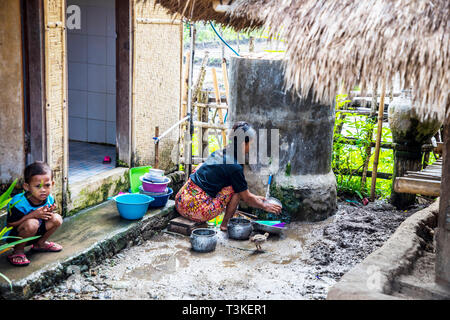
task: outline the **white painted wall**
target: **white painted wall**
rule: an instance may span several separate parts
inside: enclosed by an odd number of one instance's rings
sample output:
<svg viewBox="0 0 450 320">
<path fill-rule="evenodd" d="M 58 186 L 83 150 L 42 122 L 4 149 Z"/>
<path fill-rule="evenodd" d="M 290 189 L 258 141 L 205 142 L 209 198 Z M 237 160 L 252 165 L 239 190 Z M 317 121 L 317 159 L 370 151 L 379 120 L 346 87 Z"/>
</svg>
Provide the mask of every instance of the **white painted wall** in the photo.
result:
<svg viewBox="0 0 450 320">
<path fill-rule="evenodd" d="M 69 139 L 81 141 L 116 144 L 116 48 L 115 17 L 114 0 L 67 0 L 67 6 L 78 5 L 81 10 L 81 30 L 67 30 L 68 64 Z"/>
</svg>

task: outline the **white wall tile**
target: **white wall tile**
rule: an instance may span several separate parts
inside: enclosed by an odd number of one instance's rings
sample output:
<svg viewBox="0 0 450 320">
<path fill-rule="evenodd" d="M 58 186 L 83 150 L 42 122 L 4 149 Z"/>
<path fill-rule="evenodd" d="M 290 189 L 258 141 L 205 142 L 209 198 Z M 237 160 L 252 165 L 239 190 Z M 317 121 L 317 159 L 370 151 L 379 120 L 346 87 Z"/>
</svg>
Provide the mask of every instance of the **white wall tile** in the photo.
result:
<svg viewBox="0 0 450 320">
<path fill-rule="evenodd" d="M 87 129 L 88 135 L 88 142 L 90 142 L 105 143 L 106 139 L 106 122 L 97 120 L 88 119 L 88 131 Z"/>
<path fill-rule="evenodd" d="M 111 37 L 107 37 L 106 40 L 107 44 L 107 48 L 106 52 L 107 56 L 107 60 L 106 64 L 111 66 L 115 66 L 116 64 L 116 39 Z"/>
<path fill-rule="evenodd" d="M 106 69 L 106 74 L 107 92 L 110 93 L 115 94 L 116 92 L 116 70 L 115 66 L 107 66 Z"/>
<path fill-rule="evenodd" d="M 90 119 L 102 120 L 106 121 L 106 94 L 102 93 L 98 93 L 90 92 L 87 94 L 88 98 L 88 112 L 87 117 Z"/>
<path fill-rule="evenodd" d="M 87 77 L 88 79 L 87 65 L 83 63 L 69 63 L 68 69 L 68 88 L 70 89 L 81 90 L 87 90 Z"/>
<path fill-rule="evenodd" d="M 87 70 L 88 68 L 88 83 L 87 90 L 93 92 L 106 92 L 107 87 L 106 86 L 106 66 L 102 65 L 99 65 L 89 64 Z"/>
<path fill-rule="evenodd" d="M 93 35 L 106 36 L 106 34 L 107 12 L 105 8 L 97 7 L 88 7 L 87 14 L 87 31 L 89 35 Z"/>
<path fill-rule="evenodd" d="M 115 0 L 68 0 L 67 5 L 74 4 L 80 6 L 82 30 L 68 30 L 69 89 L 69 137 L 76 140 L 94 142 L 115 144 L 116 98 L 115 94 L 116 90 L 116 47 Z"/>
<path fill-rule="evenodd" d="M 87 63 L 87 48 L 88 50 L 87 41 L 87 35 L 68 33 L 67 37 L 67 41 L 68 57 L 69 62 L 76 62 Z"/>
<path fill-rule="evenodd" d="M 88 63 L 106 65 L 107 61 L 107 46 L 106 37 L 89 35 L 87 39 L 88 49 Z"/>
<path fill-rule="evenodd" d="M 87 118 L 69 117 L 69 139 L 74 140 L 83 141 L 87 141 Z"/>
<path fill-rule="evenodd" d="M 107 121 L 106 124 L 106 143 L 113 144 L 115 145 L 116 143 L 116 123 Z"/>
<path fill-rule="evenodd" d="M 116 34 L 116 30 L 115 13 L 115 9 L 113 8 L 108 8 L 107 10 L 106 8 L 107 14 L 107 18 L 106 35 L 115 38 Z"/>
<path fill-rule="evenodd" d="M 116 120 L 116 95 L 112 94 L 107 94 L 107 100 L 106 115 L 107 113 L 106 119 L 107 121 L 111 121 L 115 122 Z"/>
<path fill-rule="evenodd" d="M 69 116 L 82 118 L 86 118 L 87 116 L 87 103 L 88 105 L 87 97 L 87 93 L 86 91 L 74 90 L 68 90 L 68 104 Z"/>
</svg>

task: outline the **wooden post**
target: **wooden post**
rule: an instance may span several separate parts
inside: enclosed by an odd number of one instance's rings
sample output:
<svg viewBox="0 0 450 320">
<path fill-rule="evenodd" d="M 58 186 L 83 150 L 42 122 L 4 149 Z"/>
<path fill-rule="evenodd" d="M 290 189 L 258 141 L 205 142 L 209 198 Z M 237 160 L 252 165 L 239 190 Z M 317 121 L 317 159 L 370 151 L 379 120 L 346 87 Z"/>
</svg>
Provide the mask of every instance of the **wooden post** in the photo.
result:
<svg viewBox="0 0 450 320">
<path fill-rule="evenodd" d="M 365 155 L 363 169 L 363 174 L 361 180 L 361 187 L 365 189 L 367 176 L 368 166 L 370 161 L 371 153 L 371 148 L 372 150 L 371 144 L 373 136 L 373 127 L 372 127 L 368 130 L 366 138 L 369 142 L 369 144 L 365 149 Z M 367 120 L 372 122 L 373 124 L 376 110 L 377 100 L 377 82 L 374 83 L 374 84 L 372 100 L 371 113 L 368 119 Z"/>
<path fill-rule="evenodd" d="M 249 38 L 249 52 L 254 52 L 254 38 L 255 37 L 251 36 Z"/>
<path fill-rule="evenodd" d="M 189 140 L 187 144 L 188 149 L 187 152 L 187 159 L 184 159 L 188 161 L 185 170 L 185 180 L 187 181 L 192 171 L 192 138 L 194 131 L 193 118 L 192 114 L 193 108 L 192 109 L 193 96 L 192 98 L 193 92 L 193 87 L 192 89 L 193 81 L 193 66 L 195 54 L 195 40 L 196 34 L 195 23 L 190 22 L 190 63 L 189 67 L 188 88 L 188 97 L 187 104 L 188 114 L 190 115 L 189 122 Z"/>
<path fill-rule="evenodd" d="M 155 160 L 154 167 L 157 168 L 159 167 L 159 142 L 157 139 L 157 142 L 155 144 Z M 159 126 L 156 126 L 155 129 L 155 137 L 158 137 L 159 135 Z"/>
<path fill-rule="evenodd" d="M 181 119 L 185 117 L 187 113 L 187 103 L 189 87 L 190 57 L 190 51 L 187 51 L 185 57 L 185 62 L 186 60 L 182 86 L 183 85 L 182 106 L 182 111 L 180 117 Z M 182 127 L 185 127 L 185 124 L 183 122 Z"/>
<path fill-rule="evenodd" d="M 225 57 L 222 61 L 222 67 L 223 79 L 225 88 L 226 98 L 227 102 L 226 100 L 227 105 L 229 105 L 229 83 L 228 81 L 227 66 Z"/>
<path fill-rule="evenodd" d="M 372 179 L 370 200 L 373 201 L 375 200 L 375 193 L 377 173 L 377 169 L 378 165 L 380 148 L 382 129 L 383 115 L 384 111 L 385 89 L 385 79 L 383 79 L 381 91 L 381 95 L 380 100 L 378 116 L 378 123 L 376 143 L 374 154 L 374 159 L 372 173 Z"/>
<path fill-rule="evenodd" d="M 185 68 L 183 78 L 182 87 L 182 95 L 180 115 L 180 119 L 186 117 L 187 113 L 187 105 L 189 86 L 190 59 L 190 51 L 187 51 L 185 57 Z M 185 122 L 180 125 L 180 155 L 181 157 L 184 153 L 184 144 L 185 146 L 184 134 L 186 130 L 187 126 L 186 122 Z"/>
<path fill-rule="evenodd" d="M 442 176 L 440 194 L 440 205 L 438 217 L 438 225 L 436 235 L 436 261 L 435 266 L 436 282 L 450 287 L 450 116 L 448 116 L 444 123 L 444 130 L 443 139 L 444 143 L 443 148 L 443 155 Z"/>
<path fill-rule="evenodd" d="M 221 103 L 220 94 L 218 85 L 217 76 L 215 68 L 212 68 L 212 74 L 213 80 L 214 90 L 216 101 L 216 102 L 219 106 Z M 226 134 L 225 130 L 222 130 L 222 146 L 225 147 L 226 145 Z M 221 124 L 225 123 L 224 122 L 222 111 L 222 109 L 217 109 L 219 115 L 220 123 Z"/>
</svg>

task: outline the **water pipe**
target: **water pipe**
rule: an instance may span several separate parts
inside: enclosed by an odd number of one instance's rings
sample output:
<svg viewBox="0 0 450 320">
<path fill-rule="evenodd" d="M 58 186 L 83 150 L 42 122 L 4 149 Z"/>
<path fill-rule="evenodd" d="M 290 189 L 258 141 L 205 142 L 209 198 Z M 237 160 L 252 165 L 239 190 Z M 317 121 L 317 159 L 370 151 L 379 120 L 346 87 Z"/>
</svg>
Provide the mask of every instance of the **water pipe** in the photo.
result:
<svg viewBox="0 0 450 320">
<path fill-rule="evenodd" d="M 226 41 L 222 38 L 215 28 L 212 22 L 210 20 L 210 24 L 212 28 L 221 41 L 231 50 L 238 56 L 240 56 Z"/>
<path fill-rule="evenodd" d="M 155 144 L 157 143 L 165 136 L 171 131 L 182 123 L 190 119 L 190 114 L 180 120 L 168 129 L 163 133 L 157 137 L 153 137 L 154 142 Z"/>
</svg>

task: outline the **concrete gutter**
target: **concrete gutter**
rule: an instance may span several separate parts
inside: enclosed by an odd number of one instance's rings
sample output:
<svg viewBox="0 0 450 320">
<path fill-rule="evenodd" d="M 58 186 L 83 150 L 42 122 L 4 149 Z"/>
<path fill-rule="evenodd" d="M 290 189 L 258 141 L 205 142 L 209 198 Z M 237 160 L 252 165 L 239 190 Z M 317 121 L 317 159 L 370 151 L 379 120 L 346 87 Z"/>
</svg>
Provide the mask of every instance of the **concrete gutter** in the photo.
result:
<svg viewBox="0 0 450 320">
<path fill-rule="evenodd" d="M 419 257 L 426 242 L 432 240 L 433 236 L 430 232 L 437 224 L 437 217 L 439 210 L 439 198 L 430 206 L 414 214 L 405 220 L 383 246 L 374 252 L 348 272 L 329 290 L 327 298 L 329 300 L 395 300 L 400 299 L 389 294 L 393 292 L 394 281 L 400 275 L 408 273 L 412 268 L 414 263 Z"/>
<path fill-rule="evenodd" d="M 82 211 L 76 215 L 65 219 L 63 224 L 52 237 L 51 240 L 60 243 L 64 247 L 63 251 L 56 253 L 26 253 L 32 263 L 28 266 L 19 268 L 10 265 L 6 258 L 7 253 L 2 254 L 0 258 L 0 271 L 13 281 L 12 292 L 5 281 L 0 281 L 0 298 L 13 299 L 27 299 L 36 294 L 56 285 L 71 275 L 70 271 L 73 266 L 85 266 L 90 267 L 95 265 L 107 257 L 111 257 L 124 248 L 141 243 L 143 240 L 147 240 L 159 230 L 165 229 L 169 220 L 178 215 L 174 209 L 174 201 L 170 200 L 165 207 L 151 210 L 141 220 L 129 221 L 120 218 L 113 201 L 108 201 L 97 206 Z"/>
</svg>

